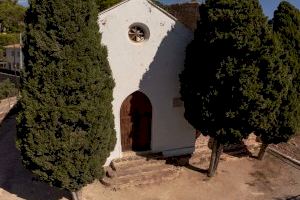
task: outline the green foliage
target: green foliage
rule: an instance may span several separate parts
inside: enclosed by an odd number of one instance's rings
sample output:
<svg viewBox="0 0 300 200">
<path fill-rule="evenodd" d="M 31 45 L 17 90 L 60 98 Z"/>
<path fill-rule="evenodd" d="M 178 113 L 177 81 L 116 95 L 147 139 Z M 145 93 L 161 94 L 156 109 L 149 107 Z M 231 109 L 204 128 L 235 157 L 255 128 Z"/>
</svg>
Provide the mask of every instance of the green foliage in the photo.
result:
<svg viewBox="0 0 300 200">
<path fill-rule="evenodd" d="M 21 88 L 20 112 L 18 117 L 17 134 L 17 143 L 21 153 L 24 165 L 43 181 L 55 186 L 69 190 L 75 191 L 97 178 L 101 178 L 104 172 L 102 167 L 115 144 L 115 138 L 114 123 L 112 111 L 112 92 L 114 85 L 107 57 L 107 49 L 101 45 L 101 36 L 96 22 L 98 13 L 94 0 L 41 0 L 31 0 L 30 7 L 27 12 L 25 20 L 26 24 L 26 31 L 24 41 L 24 60 L 26 68 L 22 75 Z"/>
<path fill-rule="evenodd" d="M 0 83 L 0 99 L 2 99 L 10 97 L 17 95 L 18 92 L 16 87 L 14 83 L 13 83 L 8 79 L 5 80 L 1 82 Z"/>
<path fill-rule="evenodd" d="M 289 3 L 285 1 L 284 1 L 279 4 L 279 5 L 277 9 L 274 13 L 273 24 L 273 30 L 281 36 L 280 38 L 284 47 L 285 48 L 293 52 L 293 53 L 298 52 L 299 54 L 300 45 L 299 40 L 300 42 L 300 18 L 300 14 L 299 10 Z"/>
<path fill-rule="evenodd" d="M 209 135 L 224 144 L 236 142 L 246 137 L 252 130 L 248 120 L 252 116 L 256 116 L 250 111 L 255 111 L 257 106 L 256 103 L 258 99 L 262 98 L 259 92 L 265 88 L 262 82 L 273 70 L 272 57 L 275 51 L 268 47 L 277 42 L 272 37 L 271 32 L 267 24 L 267 19 L 264 15 L 260 6 L 258 0 L 208 0 L 200 8 L 200 20 L 194 35 L 194 39 L 188 46 L 186 52 L 185 68 L 180 76 L 181 88 L 181 95 L 184 102 L 185 110 L 185 117 L 194 128 L 201 131 L 205 135 Z"/>
<path fill-rule="evenodd" d="M 5 34 L 1 33 L 3 34 L 0 33 L 0 46 L 4 46 L 17 43 L 19 42 L 19 34 L 17 33 Z"/>
<path fill-rule="evenodd" d="M 274 119 L 270 118 L 265 123 L 269 123 L 269 126 L 257 126 L 261 129 L 256 130 L 261 137 L 262 141 L 267 144 L 274 143 L 285 142 L 294 134 L 299 131 L 300 125 L 300 11 L 287 2 L 281 2 L 278 8 L 274 13 L 273 24 L 274 35 L 279 39 L 282 50 L 277 58 L 280 58 L 280 62 L 276 63 L 276 67 L 280 67 L 282 69 L 280 74 L 282 75 L 286 73 L 285 79 L 277 80 L 286 84 L 285 91 L 280 94 L 282 96 L 279 98 L 281 101 L 278 108 L 276 108 L 275 113 L 269 112 L 264 114 L 268 116 L 272 115 Z M 274 84 L 273 90 L 278 89 L 278 86 Z M 259 110 L 261 110 L 260 106 Z"/>
<path fill-rule="evenodd" d="M 16 34 L 22 32 L 24 29 L 24 20 L 25 8 L 21 6 L 18 5 L 16 1 L 10 0 L 2 0 L 4 1 L 0 1 L 0 61 L 4 61 L 4 51 L 5 51 L 3 46 L 9 45 L 10 44 L 19 43 L 19 34 Z"/>
<path fill-rule="evenodd" d="M 14 1 L 6 0 L 0 2 L 0 33 L 3 32 L 11 33 L 22 32 L 24 28 L 24 24 L 23 19 L 24 21 L 24 16 L 26 9 L 23 7 L 15 3 L 17 2 Z"/>
<path fill-rule="evenodd" d="M 102 11 L 122 1 L 120 0 L 96 0 L 96 4 L 97 4 L 99 12 L 100 11 Z"/>
<path fill-rule="evenodd" d="M 5 57 L 4 56 L 5 51 L 4 46 L 8 45 L 13 44 L 19 43 L 19 34 L 15 33 L 7 33 L 9 34 L 0 33 L 0 61 L 4 60 Z"/>
</svg>

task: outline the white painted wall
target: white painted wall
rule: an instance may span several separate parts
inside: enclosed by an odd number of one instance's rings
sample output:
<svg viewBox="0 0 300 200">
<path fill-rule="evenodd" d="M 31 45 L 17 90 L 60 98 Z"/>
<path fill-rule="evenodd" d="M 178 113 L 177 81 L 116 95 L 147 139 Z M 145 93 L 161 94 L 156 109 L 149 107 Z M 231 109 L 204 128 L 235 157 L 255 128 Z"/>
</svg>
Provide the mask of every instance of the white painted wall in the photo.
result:
<svg viewBox="0 0 300 200">
<path fill-rule="evenodd" d="M 195 139 L 194 130 L 184 118 L 184 107 L 173 107 L 173 98 L 180 98 L 179 89 L 179 74 L 183 69 L 186 45 L 190 42 L 193 36 L 192 32 L 183 25 L 154 6 L 146 0 L 128 0 L 100 14 L 98 21 L 102 35 L 102 43 L 107 46 L 108 52 L 108 58 L 116 84 L 113 94 L 114 98 L 113 105 L 113 111 L 115 118 L 115 127 L 117 135 L 117 143 L 115 148 L 107 162 L 114 158 L 122 157 L 120 127 L 120 109 L 122 104 L 126 97 L 138 90 L 147 95 L 151 102 L 153 109 L 151 144 L 151 151 L 156 152 L 164 151 L 167 155 L 181 154 L 193 151 Z M 128 36 L 129 26 L 134 23 L 142 23 L 148 26 L 150 32 L 150 36 L 149 40 L 139 43 L 135 43 L 130 40 Z"/>
<path fill-rule="evenodd" d="M 10 47 L 5 49 L 6 59 L 7 64 L 6 65 L 6 69 L 9 69 L 14 70 L 14 67 L 16 67 L 16 70 L 20 70 L 21 66 L 21 51 L 20 47 Z"/>
</svg>

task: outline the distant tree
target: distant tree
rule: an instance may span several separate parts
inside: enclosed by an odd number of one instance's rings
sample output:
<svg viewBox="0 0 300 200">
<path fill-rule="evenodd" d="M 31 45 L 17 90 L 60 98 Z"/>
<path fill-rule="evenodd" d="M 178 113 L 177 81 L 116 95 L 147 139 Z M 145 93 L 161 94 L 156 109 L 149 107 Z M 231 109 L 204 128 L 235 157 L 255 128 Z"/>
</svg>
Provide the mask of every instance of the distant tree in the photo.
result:
<svg viewBox="0 0 300 200">
<path fill-rule="evenodd" d="M 96 4 L 97 4 L 99 12 L 100 11 L 102 11 L 122 1 L 120 0 L 96 0 Z"/>
<path fill-rule="evenodd" d="M 252 129 L 248 121 L 254 103 L 260 96 L 258 92 L 262 87 L 259 77 L 260 67 L 268 67 L 273 64 L 265 61 L 265 59 L 269 59 L 267 43 L 273 43 L 272 36 L 267 23 L 267 19 L 264 15 L 260 6 L 258 0 L 208 0 L 200 8 L 200 20 L 194 35 L 194 39 L 188 46 L 186 52 L 185 68 L 180 76 L 181 88 L 181 94 L 185 109 L 185 117 L 191 125 L 205 135 L 209 135 L 213 140 L 212 152 L 208 176 L 213 176 L 217 168 L 220 157 L 223 150 L 223 145 L 238 142 L 243 138 L 246 138 Z"/>
<path fill-rule="evenodd" d="M 287 72 L 287 77 L 279 79 L 277 84 L 273 83 L 273 92 L 281 87 L 277 87 L 284 82 L 287 84 L 288 88 L 283 92 L 279 92 L 276 98 L 280 100 L 280 107 L 273 109 L 277 112 L 269 112 L 273 110 L 268 108 L 267 110 L 265 106 L 258 107 L 260 113 L 264 112 L 267 117 L 268 121 L 265 121 L 266 125 L 262 125 L 260 120 L 258 124 L 256 132 L 260 137 L 263 143 L 259 153 L 258 159 L 262 159 L 264 155 L 268 145 L 272 143 L 276 144 L 282 142 L 287 142 L 290 137 L 298 131 L 299 131 L 300 126 L 300 14 L 299 10 L 287 2 L 284 1 L 279 4 L 278 8 L 275 12 L 272 22 L 274 34 L 280 40 L 282 51 L 280 55 L 279 54 L 280 61 L 276 63 L 276 67 L 281 68 L 280 76 Z M 267 104 L 268 98 L 264 98 L 263 105 Z M 266 97 L 267 96 L 266 92 L 271 90 L 264 89 L 265 93 L 261 93 Z"/>
<path fill-rule="evenodd" d="M 0 100 L 5 98 L 12 97 L 12 96 L 17 95 L 18 92 L 16 87 L 14 83 L 13 83 L 8 79 L 5 80 L 1 82 L 0 83 Z"/>
<path fill-rule="evenodd" d="M 24 28 L 24 17 L 26 9 L 26 8 L 23 7 L 15 3 L 17 2 L 14 1 L 7 0 L 3 1 L 0 1 L 0 33 L 2 32 L 13 33 L 22 32 Z"/>
<path fill-rule="evenodd" d="M 101 45 L 101 38 L 98 25 L 96 21 L 98 12 L 94 0 L 43 0 L 31 0 L 25 19 L 26 29 L 24 40 L 24 57 L 25 69 L 21 77 L 21 87 L 20 112 L 18 116 L 17 131 L 17 143 L 21 153 L 24 166 L 35 174 L 40 180 L 57 187 L 72 191 L 73 197 L 77 198 L 76 191 L 96 179 L 101 178 L 104 174 L 103 166 L 115 144 L 115 138 L 114 121 L 112 111 L 112 92 L 114 84 L 107 58 L 107 49 Z"/>
</svg>

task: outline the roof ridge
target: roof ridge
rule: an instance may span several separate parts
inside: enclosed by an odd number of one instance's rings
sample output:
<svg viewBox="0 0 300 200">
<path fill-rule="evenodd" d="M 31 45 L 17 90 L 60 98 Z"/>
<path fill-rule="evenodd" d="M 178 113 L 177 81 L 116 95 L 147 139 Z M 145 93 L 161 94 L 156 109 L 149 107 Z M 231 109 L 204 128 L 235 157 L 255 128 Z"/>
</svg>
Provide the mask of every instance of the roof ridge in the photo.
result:
<svg viewBox="0 0 300 200">
<path fill-rule="evenodd" d="M 189 28 L 183 23 L 179 20 L 173 15 L 163 8 L 155 3 L 155 0 L 143 0 L 146 1 L 151 5 L 163 13 L 168 17 L 175 21 L 175 22 L 179 23 L 187 29 L 190 30 L 190 28 Z M 101 15 L 107 12 L 108 12 L 113 9 L 122 5 L 123 4 L 128 2 L 132 0 L 122 0 L 122 1 L 102 11 L 97 15 Z"/>
</svg>

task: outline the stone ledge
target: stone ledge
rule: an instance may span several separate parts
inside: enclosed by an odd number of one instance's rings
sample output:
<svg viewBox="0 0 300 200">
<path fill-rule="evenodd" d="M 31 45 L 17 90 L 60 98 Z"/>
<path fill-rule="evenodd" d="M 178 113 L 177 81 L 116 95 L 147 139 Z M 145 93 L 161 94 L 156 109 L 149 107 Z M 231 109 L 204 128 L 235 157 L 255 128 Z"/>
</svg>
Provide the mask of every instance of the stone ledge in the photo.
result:
<svg viewBox="0 0 300 200">
<path fill-rule="evenodd" d="M 271 147 L 270 146 L 267 150 L 267 152 L 276 157 L 280 159 L 286 163 L 293 166 L 298 169 L 300 170 L 300 161 L 297 160 L 292 158 L 289 156 L 284 154 L 279 151 L 276 150 Z"/>
<path fill-rule="evenodd" d="M 17 97 L 15 96 L 16 97 L 12 97 L 0 100 L 0 123 L 4 120 L 6 116 L 10 111 L 16 104 L 17 102 Z"/>
</svg>

